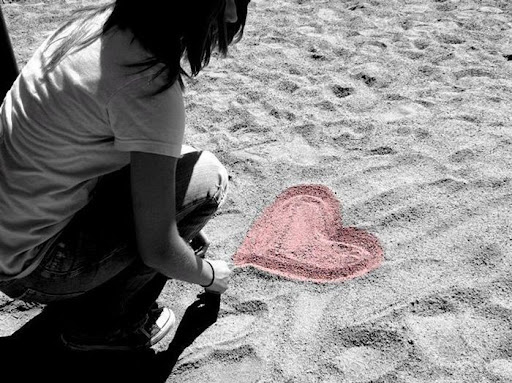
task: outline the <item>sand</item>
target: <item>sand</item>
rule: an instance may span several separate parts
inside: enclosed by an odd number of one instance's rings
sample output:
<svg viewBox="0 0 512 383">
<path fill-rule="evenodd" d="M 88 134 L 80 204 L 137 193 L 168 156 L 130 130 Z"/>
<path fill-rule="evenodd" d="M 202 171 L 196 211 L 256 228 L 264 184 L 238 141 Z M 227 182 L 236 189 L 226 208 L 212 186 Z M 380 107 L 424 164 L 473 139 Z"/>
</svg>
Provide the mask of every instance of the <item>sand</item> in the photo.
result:
<svg viewBox="0 0 512 383">
<path fill-rule="evenodd" d="M 324 283 L 293 279 L 251 266 L 235 266 L 230 289 L 222 296 L 217 321 L 198 336 L 179 355 L 167 382 L 348 382 L 399 383 L 512 382 L 512 278 L 510 274 L 512 255 L 511 107 L 512 103 L 512 4 L 505 0 L 374 0 L 362 1 L 252 0 L 245 37 L 223 61 L 213 58 L 210 67 L 189 85 L 185 98 L 188 114 L 186 143 L 214 152 L 230 171 L 230 194 L 221 210 L 205 229 L 212 242 L 208 256 L 232 263 L 251 228 L 282 192 L 297 185 L 323 185 L 335 194 L 344 226 L 364 231 L 378 239 L 384 255 L 379 267 L 349 280 Z M 3 4 L 20 66 L 61 18 L 80 1 Z M 0 335 L 8 336 L 41 311 L 40 307 L 0 297 Z M 160 300 L 174 310 L 179 322 L 201 289 L 171 280 Z M 156 353 L 174 347 L 172 334 L 156 347 Z"/>
</svg>

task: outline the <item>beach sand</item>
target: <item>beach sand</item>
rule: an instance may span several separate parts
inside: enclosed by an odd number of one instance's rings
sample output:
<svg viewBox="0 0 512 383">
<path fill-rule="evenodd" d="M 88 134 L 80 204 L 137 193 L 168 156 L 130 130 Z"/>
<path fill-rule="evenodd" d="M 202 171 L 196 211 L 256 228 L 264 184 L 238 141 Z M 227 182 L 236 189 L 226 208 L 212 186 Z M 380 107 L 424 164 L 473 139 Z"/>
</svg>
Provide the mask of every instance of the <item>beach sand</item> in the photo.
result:
<svg viewBox="0 0 512 383">
<path fill-rule="evenodd" d="M 505 0 L 372 0 L 364 1 L 252 0 L 244 39 L 223 59 L 213 58 L 210 66 L 195 81 L 189 81 L 185 99 L 187 111 L 187 144 L 214 152 L 230 172 L 231 182 L 227 202 L 205 229 L 212 243 L 207 257 L 226 260 L 235 267 L 229 291 L 222 296 L 218 320 L 181 353 L 168 382 L 348 382 L 399 383 L 512 382 L 512 227 L 512 142 L 511 125 L 512 95 L 512 3 Z M 233 259 L 253 225 L 284 190 L 290 187 L 309 184 L 326 186 L 337 198 L 343 226 L 367 232 L 377 238 L 384 254 L 379 266 L 355 278 L 321 283 L 293 279 L 251 266 L 234 266 Z M 81 2 L 3 4 L 20 66 L 62 17 Z M 9 335 L 40 312 L 42 308 L 0 297 L 0 335 Z M 170 306 L 180 320 L 201 289 L 170 280 L 159 301 Z M 173 338 L 172 334 L 155 347 L 158 352 L 166 349 Z"/>
</svg>

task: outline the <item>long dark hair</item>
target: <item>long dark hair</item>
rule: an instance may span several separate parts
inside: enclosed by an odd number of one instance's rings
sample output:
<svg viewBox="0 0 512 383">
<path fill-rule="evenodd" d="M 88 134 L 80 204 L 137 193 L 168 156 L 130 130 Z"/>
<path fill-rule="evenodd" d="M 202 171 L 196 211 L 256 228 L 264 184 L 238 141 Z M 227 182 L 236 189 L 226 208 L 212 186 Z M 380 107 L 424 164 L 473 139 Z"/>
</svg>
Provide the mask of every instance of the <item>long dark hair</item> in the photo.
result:
<svg viewBox="0 0 512 383">
<path fill-rule="evenodd" d="M 216 49 L 225 57 L 229 44 L 239 41 L 242 37 L 247 16 L 247 9 L 250 0 L 235 0 L 238 20 L 234 23 L 227 23 L 223 20 L 227 0 L 143 0 L 117 0 L 111 4 L 87 7 L 75 12 L 74 17 L 58 29 L 50 39 L 50 44 L 58 44 L 45 66 L 47 72 L 52 71 L 67 54 L 84 48 L 115 27 L 130 30 L 145 49 L 151 54 L 151 58 L 134 66 L 141 66 L 141 72 L 163 63 L 163 68 L 156 73 L 155 77 L 162 75 L 166 76 L 165 84 L 158 92 L 168 89 L 177 81 L 184 90 L 182 76 L 195 76 L 209 63 L 212 52 Z M 84 34 L 88 20 L 102 13 L 112 10 L 102 29 L 92 34 Z M 186 58 L 190 67 L 190 74 L 181 67 L 181 58 Z M 73 25 L 73 30 L 63 38 L 59 37 L 61 32 Z"/>
</svg>

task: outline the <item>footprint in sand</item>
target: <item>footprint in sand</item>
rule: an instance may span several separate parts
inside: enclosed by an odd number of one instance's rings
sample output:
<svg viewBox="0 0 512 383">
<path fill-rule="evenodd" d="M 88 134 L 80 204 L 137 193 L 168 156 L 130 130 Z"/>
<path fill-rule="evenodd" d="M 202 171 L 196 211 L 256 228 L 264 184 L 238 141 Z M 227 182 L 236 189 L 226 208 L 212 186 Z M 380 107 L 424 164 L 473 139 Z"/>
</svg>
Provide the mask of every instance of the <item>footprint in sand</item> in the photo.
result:
<svg viewBox="0 0 512 383">
<path fill-rule="evenodd" d="M 239 346 L 248 336 L 256 331 L 261 321 L 268 313 L 268 306 L 263 300 L 252 300 L 240 302 L 233 298 L 226 298 L 218 319 L 215 325 L 208 329 L 208 336 L 198 338 L 194 344 L 194 352 L 201 352 L 201 350 L 214 349 Z"/>
<path fill-rule="evenodd" d="M 325 363 L 327 368 L 343 373 L 343 382 L 356 383 L 374 382 L 395 371 L 407 357 L 409 345 L 405 343 L 405 336 L 397 331 L 389 329 L 377 329 L 372 325 L 364 326 L 348 327 L 330 330 L 327 335 L 330 339 L 325 341 L 322 347 L 322 353 L 330 356 Z"/>
<path fill-rule="evenodd" d="M 475 150 L 469 148 L 466 148 L 459 150 L 452 154 L 448 157 L 448 160 L 453 163 L 460 163 L 473 161 L 476 157 L 476 155 Z"/>
<path fill-rule="evenodd" d="M 434 296 L 422 300 L 418 300 L 411 302 L 410 307 L 410 312 L 419 317 L 426 317 L 435 315 L 439 315 L 455 311 L 455 307 L 454 303 L 445 298 L 438 296 Z"/>
<path fill-rule="evenodd" d="M 505 279 L 494 283 L 489 296 L 489 303 L 495 307 L 494 312 L 502 317 L 504 321 L 508 321 L 512 314 L 512 280 Z M 512 381 L 512 356 L 511 335 L 509 334 L 508 340 L 500 350 L 495 359 L 490 361 L 486 366 L 486 369 L 489 374 L 503 382 L 508 382 Z M 503 338 L 506 339 L 506 334 Z"/>
<path fill-rule="evenodd" d="M 275 161 L 280 161 L 294 166 L 307 167 L 314 166 L 318 162 L 319 152 L 308 143 L 308 133 L 304 130 L 302 134 L 298 134 L 294 136 L 286 147 L 279 143 L 265 143 L 265 145 L 256 145 L 253 147 L 241 149 L 241 154 L 252 159 L 258 163 L 267 163 L 271 159 Z M 308 127 L 300 126 L 294 129 L 297 130 L 306 129 Z M 237 154 L 240 152 L 234 152 Z"/>
<path fill-rule="evenodd" d="M 179 382 L 197 382 L 220 383 L 253 383 L 262 381 L 262 371 L 264 371 L 264 366 L 262 360 L 256 353 L 253 347 L 245 345 L 237 348 L 221 350 L 216 350 L 206 355 L 198 355 L 195 359 L 182 362 L 173 372 L 173 380 Z"/>
<path fill-rule="evenodd" d="M 333 85 L 332 88 L 332 90 L 336 97 L 340 98 L 344 98 L 349 96 L 353 94 L 355 91 L 355 89 L 351 87 L 345 87 L 338 85 Z"/>
<path fill-rule="evenodd" d="M 414 136 L 419 140 L 425 140 L 431 137 L 432 133 L 428 130 L 423 128 L 419 128 L 414 131 Z"/>
<path fill-rule="evenodd" d="M 372 155 L 383 155 L 396 154 L 397 152 L 393 148 L 389 147 L 378 147 L 368 151 L 369 154 Z"/>
<path fill-rule="evenodd" d="M 454 74 L 457 80 L 467 77 L 484 77 L 492 79 L 496 78 L 496 75 L 494 74 L 490 71 L 485 69 L 477 68 L 467 68 L 469 69 L 465 69 L 455 72 Z"/>
<path fill-rule="evenodd" d="M 322 133 L 325 138 L 331 140 L 334 147 L 342 147 L 349 150 L 363 150 L 369 142 L 370 142 L 375 131 L 375 127 L 372 121 L 360 121 L 353 119 L 343 119 L 341 120 L 328 123 L 322 128 Z"/>
<path fill-rule="evenodd" d="M 420 358 L 424 360 L 424 364 L 432 366 L 433 370 L 442 371 L 449 369 L 455 374 L 462 374 L 469 368 L 479 368 L 496 358 L 499 362 L 491 362 L 488 368 L 497 368 L 503 365 L 499 358 L 511 337 L 510 324 L 504 316 L 490 307 L 490 301 L 486 300 L 485 294 L 471 289 L 456 291 L 451 291 L 444 294 L 437 294 L 422 300 L 413 303 L 404 321 L 410 332 L 409 337 L 414 345 L 415 351 Z"/>
<path fill-rule="evenodd" d="M 271 326 L 274 336 L 266 342 L 272 342 L 274 347 L 279 349 L 279 354 L 287 356 L 276 364 L 275 369 L 279 377 L 274 381 L 283 382 L 296 382 L 308 381 L 303 377 L 310 373 L 319 373 L 322 377 L 322 382 L 327 382 L 327 372 L 323 367 L 319 370 L 321 361 L 325 356 L 319 352 L 319 334 L 323 334 L 322 320 L 327 306 L 331 300 L 331 294 L 324 294 L 320 295 L 314 292 L 301 291 L 300 293 L 282 297 L 279 313 L 272 313 L 273 322 Z"/>
<path fill-rule="evenodd" d="M 266 322 L 264 318 L 268 313 L 268 306 L 263 300 L 240 301 L 233 297 L 226 297 L 217 322 L 207 330 L 207 335 L 199 337 L 189 349 L 187 354 L 183 356 L 173 374 L 175 381 L 202 381 L 223 383 L 256 382 L 262 378 L 261 374 L 264 369 L 264 362 L 252 346 L 248 344 L 247 339 L 255 332 L 259 331 L 260 326 Z"/>
<path fill-rule="evenodd" d="M 368 87 L 384 88 L 388 86 L 393 83 L 396 79 L 397 74 L 393 72 L 381 64 L 382 63 L 373 62 L 357 65 L 350 69 L 349 72 L 351 76 L 354 80 L 361 81 Z"/>
</svg>

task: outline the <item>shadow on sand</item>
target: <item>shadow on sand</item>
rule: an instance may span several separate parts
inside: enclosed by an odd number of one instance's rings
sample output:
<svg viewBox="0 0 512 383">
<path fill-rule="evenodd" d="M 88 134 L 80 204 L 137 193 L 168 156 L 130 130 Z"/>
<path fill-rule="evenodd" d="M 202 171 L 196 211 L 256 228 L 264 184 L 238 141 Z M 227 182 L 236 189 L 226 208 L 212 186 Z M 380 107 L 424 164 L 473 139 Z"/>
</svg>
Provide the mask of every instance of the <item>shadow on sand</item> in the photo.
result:
<svg viewBox="0 0 512 383">
<path fill-rule="evenodd" d="M 177 329 L 173 340 L 165 351 L 157 352 L 151 349 L 143 352 L 97 351 L 80 352 L 67 350 L 61 342 L 59 336 L 60 332 L 51 311 L 45 308 L 41 313 L 13 334 L 9 336 L 0 338 L 0 381 L 5 383 L 16 382 L 95 382 L 124 383 L 133 382 L 156 383 L 166 382 L 182 352 L 201 334 L 217 320 L 220 304 L 220 295 L 208 294 L 201 294 L 195 302 L 188 307 Z"/>
</svg>

